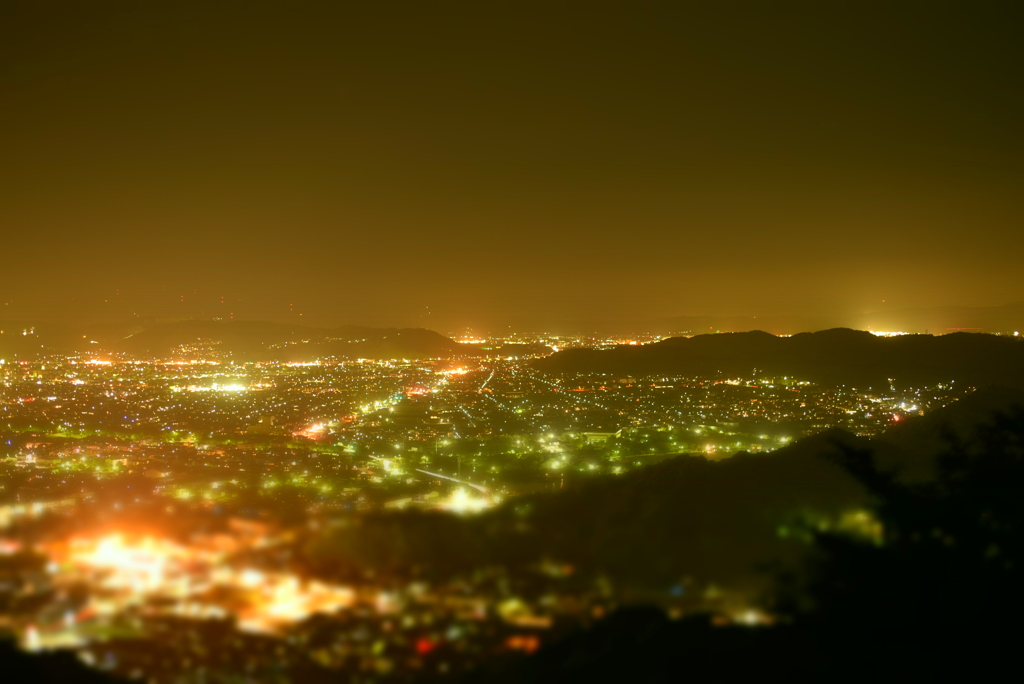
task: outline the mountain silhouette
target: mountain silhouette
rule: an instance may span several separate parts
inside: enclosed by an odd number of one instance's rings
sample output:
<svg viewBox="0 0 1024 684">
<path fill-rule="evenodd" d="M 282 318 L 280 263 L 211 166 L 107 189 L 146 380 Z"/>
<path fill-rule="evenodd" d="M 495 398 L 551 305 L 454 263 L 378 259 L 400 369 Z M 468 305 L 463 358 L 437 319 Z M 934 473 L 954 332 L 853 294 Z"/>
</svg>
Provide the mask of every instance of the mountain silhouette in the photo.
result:
<svg viewBox="0 0 1024 684">
<path fill-rule="evenodd" d="M 182 352 L 182 348 L 192 345 L 203 345 L 251 360 L 309 361 L 329 356 L 353 358 L 426 358 L 451 355 L 465 350 L 462 346 L 435 332 L 424 329 L 408 328 L 404 329 L 349 326 L 334 328 L 321 328 L 253 321 L 190 320 L 153 326 L 119 340 L 112 340 L 100 346 L 106 350 L 125 353 L 138 357 L 164 357 Z"/>
<path fill-rule="evenodd" d="M 883 388 L 893 384 L 903 387 L 955 382 L 977 387 L 994 384 L 1024 388 L 1024 344 L 1019 339 L 976 333 L 954 333 L 942 336 L 922 335 L 879 337 L 867 332 L 840 328 L 779 338 L 761 331 L 676 337 L 641 346 L 623 346 L 608 350 L 570 349 L 534 362 L 536 369 L 555 374 L 596 373 L 630 376 L 659 375 L 747 377 L 791 377 L 824 385 L 863 388 Z"/>
</svg>

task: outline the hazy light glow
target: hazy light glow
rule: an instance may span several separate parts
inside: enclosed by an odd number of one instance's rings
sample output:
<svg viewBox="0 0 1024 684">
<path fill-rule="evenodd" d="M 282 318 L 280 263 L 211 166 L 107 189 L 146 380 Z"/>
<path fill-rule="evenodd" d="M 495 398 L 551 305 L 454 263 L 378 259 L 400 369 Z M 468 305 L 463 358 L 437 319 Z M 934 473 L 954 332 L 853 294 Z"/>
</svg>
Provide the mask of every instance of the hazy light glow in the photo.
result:
<svg viewBox="0 0 1024 684">
<path fill-rule="evenodd" d="M 208 545 L 186 545 L 157 537 L 132 538 L 117 533 L 95 538 L 80 538 L 47 549 L 54 562 L 55 583 L 82 581 L 106 589 L 101 597 L 94 598 L 83 614 L 113 615 L 152 596 L 168 600 L 166 610 L 174 615 L 221 616 L 234 611 L 243 630 L 273 633 L 316 612 L 337 610 L 352 605 L 354 594 L 349 588 L 320 582 L 305 582 L 289 572 L 271 572 L 250 568 L 235 568 L 226 563 L 229 550 Z M 218 605 L 209 591 L 217 586 L 235 597 L 232 605 Z M 47 645 L 60 635 L 39 633 L 33 639 Z"/>
</svg>

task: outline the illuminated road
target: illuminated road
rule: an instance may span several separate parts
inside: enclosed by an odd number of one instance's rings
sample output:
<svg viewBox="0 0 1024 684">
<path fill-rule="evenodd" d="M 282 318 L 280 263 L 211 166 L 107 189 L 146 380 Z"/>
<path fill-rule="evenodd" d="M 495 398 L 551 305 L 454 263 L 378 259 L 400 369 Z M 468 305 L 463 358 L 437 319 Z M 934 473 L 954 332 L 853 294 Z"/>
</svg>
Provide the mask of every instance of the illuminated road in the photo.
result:
<svg viewBox="0 0 1024 684">
<path fill-rule="evenodd" d="M 482 486 L 471 483 L 447 476 L 419 469 L 414 469 L 418 472 L 429 475 L 433 477 L 441 478 L 472 487 L 485 494 L 490 494 L 490 490 Z"/>
</svg>

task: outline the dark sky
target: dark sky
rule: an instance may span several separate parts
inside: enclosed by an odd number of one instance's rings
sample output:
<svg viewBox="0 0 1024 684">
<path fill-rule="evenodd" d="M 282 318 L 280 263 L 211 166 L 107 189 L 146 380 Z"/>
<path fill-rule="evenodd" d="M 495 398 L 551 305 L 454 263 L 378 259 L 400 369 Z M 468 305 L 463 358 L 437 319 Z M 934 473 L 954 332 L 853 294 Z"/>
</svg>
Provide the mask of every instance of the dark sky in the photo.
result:
<svg viewBox="0 0 1024 684">
<path fill-rule="evenodd" d="M 1019 2 L 962 2 L 556 2 L 205 2 L 57 3 L 7 2 L 0 19 L 0 209 L 2 258 L 0 319 L 59 320 L 140 316 L 229 316 L 322 324 L 543 327 L 582 321 L 685 315 L 812 315 L 873 310 L 883 306 L 996 305 L 1022 300 L 1024 103 Z"/>
</svg>

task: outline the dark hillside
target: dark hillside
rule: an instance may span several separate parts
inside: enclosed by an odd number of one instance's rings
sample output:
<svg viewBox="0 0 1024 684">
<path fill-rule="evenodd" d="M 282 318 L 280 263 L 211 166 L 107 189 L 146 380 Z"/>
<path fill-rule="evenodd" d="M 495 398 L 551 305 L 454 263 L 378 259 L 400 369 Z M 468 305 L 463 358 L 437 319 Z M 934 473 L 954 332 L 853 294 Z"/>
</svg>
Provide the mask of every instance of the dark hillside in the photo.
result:
<svg viewBox="0 0 1024 684">
<path fill-rule="evenodd" d="M 576 349 L 563 351 L 535 362 L 536 369 L 555 374 L 580 373 L 600 373 L 617 375 L 754 376 L 789 376 L 826 385 L 844 385 L 862 388 L 888 386 L 890 380 L 898 386 L 924 386 L 955 381 L 971 386 L 983 386 L 996 383 L 1024 388 L 1024 344 L 1020 339 L 976 333 L 955 333 L 943 336 L 913 335 L 887 338 L 848 329 L 834 329 L 813 333 L 804 333 L 788 337 L 776 337 L 760 331 L 671 338 L 650 345 L 602 350 Z"/>
</svg>

